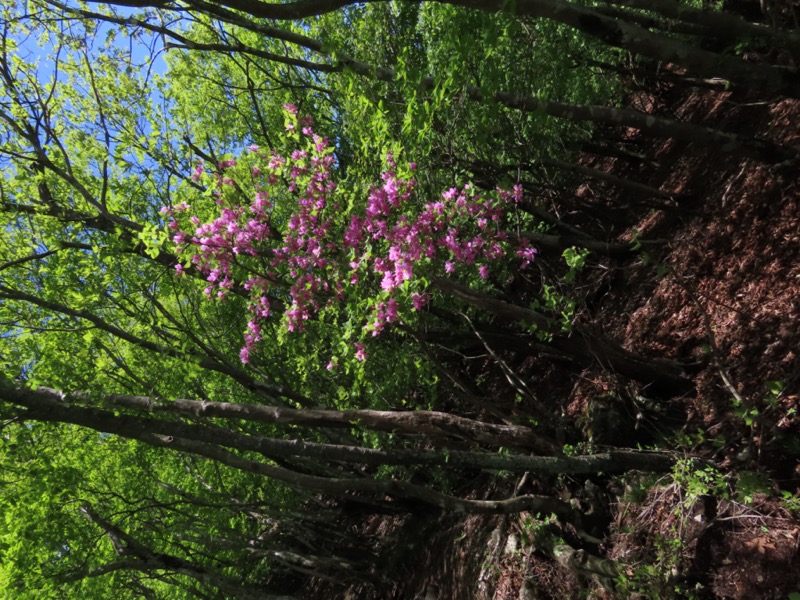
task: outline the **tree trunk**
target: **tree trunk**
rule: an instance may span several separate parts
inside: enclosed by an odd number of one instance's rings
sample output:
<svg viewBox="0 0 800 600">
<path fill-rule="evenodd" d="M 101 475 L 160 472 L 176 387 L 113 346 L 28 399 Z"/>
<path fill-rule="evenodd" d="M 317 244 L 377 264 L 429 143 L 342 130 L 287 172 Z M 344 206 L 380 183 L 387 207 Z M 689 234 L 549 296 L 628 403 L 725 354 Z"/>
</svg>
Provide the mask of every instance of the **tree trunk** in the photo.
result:
<svg viewBox="0 0 800 600">
<path fill-rule="evenodd" d="M 70 423 L 125 437 L 158 436 L 169 444 L 171 439 L 182 439 L 209 445 L 217 445 L 241 451 L 257 452 L 271 459 L 293 457 L 376 466 L 387 465 L 422 465 L 556 474 L 567 473 L 623 472 L 632 469 L 660 471 L 671 469 L 674 459 L 664 454 L 621 451 L 585 456 L 529 456 L 448 450 L 384 449 L 307 442 L 300 439 L 284 440 L 246 434 L 221 428 L 143 418 L 96 409 L 70 405 L 68 398 L 53 390 L 42 388 L 35 391 L 9 389 L 0 390 L 2 397 L 26 409 L 17 413 L 21 419 L 49 422 Z"/>
<path fill-rule="evenodd" d="M 324 477 L 304 474 L 240 456 L 222 448 L 218 444 L 159 433 L 170 427 L 181 433 L 196 434 L 196 428 L 167 423 L 160 425 L 156 422 L 97 410 L 72 406 L 62 401 L 55 392 L 23 390 L 0 382 L 0 399 L 21 407 L 16 416 L 21 420 L 70 423 L 140 441 L 153 446 L 201 456 L 232 468 L 268 477 L 295 489 L 319 492 L 347 500 L 355 491 L 420 502 L 450 512 L 478 514 L 529 512 L 553 513 L 564 519 L 579 523 L 580 515 L 569 504 L 553 497 L 529 495 L 519 496 L 503 500 L 472 500 L 459 498 L 398 480 L 375 480 L 367 478 Z M 468 460 L 471 464 L 503 469 L 516 464 L 519 471 L 535 466 L 546 472 L 559 472 L 562 465 L 570 465 L 580 472 L 613 471 L 621 467 L 660 471 L 669 470 L 674 459 L 662 454 L 624 452 L 584 457 L 530 457 L 472 453 L 428 453 L 438 464 L 453 465 Z M 424 456 L 424 451 L 415 451 L 418 457 Z M 363 448 L 355 452 L 362 457 Z M 220 434 L 222 430 L 216 429 L 213 433 Z"/>
<path fill-rule="evenodd" d="M 749 63 L 738 58 L 710 52 L 651 32 L 637 25 L 603 15 L 592 9 L 560 0 L 517 0 L 513 5 L 507 5 L 501 0 L 438 0 L 443 3 L 493 12 L 509 10 L 515 14 L 557 21 L 613 46 L 663 62 L 678 64 L 699 75 L 706 77 L 721 77 L 749 88 L 755 88 L 783 94 L 800 99 L 800 79 L 795 71 L 782 70 L 769 66 Z"/>
<path fill-rule="evenodd" d="M 594 169 L 577 164 L 559 160 L 546 158 L 541 160 L 541 163 L 547 166 L 552 166 L 564 170 L 584 175 L 590 178 L 605 181 L 617 187 L 634 193 L 639 196 L 671 199 L 675 198 L 678 194 L 666 191 L 636 182 Z"/>
<path fill-rule="evenodd" d="M 779 46 L 783 46 L 796 54 L 800 54 L 800 34 L 786 31 L 760 24 L 750 23 L 738 16 L 723 11 L 715 12 L 695 8 L 686 4 L 672 0 L 604 0 L 609 3 L 658 13 L 666 17 L 687 23 L 694 24 L 707 28 L 711 37 L 731 43 L 742 42 L 749 42 L 753 37 L 767 39 Z"/>
<path fill-rule="evenodd" d="M 566 353 L 585 363 L 597 363 L 610 370 L 645 384 L 650 392 L 658 395 L 682 394 L 691 389 L 691 382 L 682 376 L 683 371 L 679 364 L 674 361 L 644 358 L 626 350 L 614 342 L 580 327 L 576 327 L 568 337 L 561 334 L 561 325 L 554 320 L 530 309 L 508 303 L 485 294 L 477 292 L 451 280 L 438 278 L 433 281 L 433 286 L 466 302 L 471 305 L 507 320 L 534 324 L 542 331 L 553 335 L 552 346 L 558 350 Z"/>
<path fill-rule="evenodd" d="M 78 392 L 69 394 L 69 399 L 84 402 L 100 401 L 103 405 L 152 412 L 163 412 L 198 417 L 215 417 L 319 428 L 348 428 L 359 427 L 375 431 L 431 436 L 456 436 L 489 446 L 529 448 L 543 454 L 552 454 L 560 449 L 527 426 L 488 423 L 441 412 L 420 410 L 414 411 L 346 410 L 305 409 L 299 410 L 284 407 L 178 399 L 169 401 L 143 396 L 115 395 L 111 394 L 98 398 L 90 394 Z"/>
<path fill-rule="evenodd" d="M 548 18 L 561 22 L 618 46 L 625 41 L 624 47 L 659 60 L 681 64 L 712 77 L 720 76 L 762 89 L 780 89 L 787 87 L 797 96 L 800 92 L 800 86 L 795 75 L 696 49 L 650 33 L 641 28 L 600 15 L 591 10 L 558 0 L 520 0 L 514 4 L 516 14 Z M 493 100 L 507 107 L 526 112 L 537 112 L 568 120 L 606 122 L 633 127 L 653 135 L 714 146 L 721 151 L 769 162 L 780 162 L 797 157 L 798 151 L 764 141 L 651 115 L 634 110 L 595 106 L 571 105 L 504 91 L 488 94 L 474 86 L 466 86 L 465 93 L 468 98 L 483 102 Z M 204 5 L 204 10 L 221 20 L 329 58 L 334 54 L 322 42 L 297 33 L 252 21 L 221 6 Z M 395 82 L 396 76 L 394 69 L 374 66 L 337 52 L 333 71 L 350 70 L 359 76 L 380 81 Z M 172 35 L 168 30 L 134 18 L 115 18 L 79 9 L 67 9 L 70 14 L 126 25 L 136 25 L 160 35 Z M 442 0 L 443 3 L 494 12 L 505 9 L 504 0 Z M 430 90 L 436 87 L 437 81 L 429 76 L 421 81 L 421 89 Z M 227 52 L 248 53 L 255 49 L 241 45 L 227 48 Z M 199 45 L 195 44 L 186 48 L 200 50 Z"/>
</svg>

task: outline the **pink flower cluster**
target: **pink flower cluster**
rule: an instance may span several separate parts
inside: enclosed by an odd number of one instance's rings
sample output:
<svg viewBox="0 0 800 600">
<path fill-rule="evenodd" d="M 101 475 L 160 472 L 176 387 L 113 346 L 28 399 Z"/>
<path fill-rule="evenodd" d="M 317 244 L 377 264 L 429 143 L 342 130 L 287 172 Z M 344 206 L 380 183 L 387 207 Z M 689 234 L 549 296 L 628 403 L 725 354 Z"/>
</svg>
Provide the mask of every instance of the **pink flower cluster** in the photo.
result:
<svg viewBox="0 0 800 600">
<path fill-rule="evenodd" d="M 270 297 L 281 299 L 287 330 L 303 331 L 305 322 L 325 307 L 338 303 L 343 306 L 348 295 L 371 298 L 371 313 L 364 328 L 375 336 L 399 319 L 403 310 L 421 310 L 429 299 L 418 275 L 430 275 L 441 269 L 450 273 L 476 267 L 481 278 L 489 278 L 491 263 L 515 254 L 526 268 L 537 252 L 523 237 L 513 243 L 504 230 L 508 206 L 521 201 L 522 193 L 520 186 L 483 195 L 466 186 L 445 191 L 439 200 L 423 203 L 415 197 L 415 179 L 403 180 L 391 155 L 380 185 L 371 188 L 362 213 L 343 215 L 336 203 L 337 186 L 332 177 L 336 160 L 328 141 L 314 133 L 310 119 L 298 119 L 296 107 L 287 106 L 287 130 L 294 133 L 300 127 L 302 147 L 285 156 L 252 145 L 240 160 L 226 159 L 207 172 L 201 164 L 192 173 L 193 181 L 209 180 L 218 207 L 216 216 L 204 224 L 187 203 L 161 209 L 169 217 L 175 245 L 208 281 L 205 294 L 222 298 L 237 284 L 248 292 L 250 317 L 240 358 L 246 364 L 257 343 L 262 340 L 261 324 L 272 315 Z M 362 343 L 355 344 L 355 359 L 365 360 L 367 355 Z M 180 275 L 185 265 L 177 264 L 175 269 Z"/>
</svg>

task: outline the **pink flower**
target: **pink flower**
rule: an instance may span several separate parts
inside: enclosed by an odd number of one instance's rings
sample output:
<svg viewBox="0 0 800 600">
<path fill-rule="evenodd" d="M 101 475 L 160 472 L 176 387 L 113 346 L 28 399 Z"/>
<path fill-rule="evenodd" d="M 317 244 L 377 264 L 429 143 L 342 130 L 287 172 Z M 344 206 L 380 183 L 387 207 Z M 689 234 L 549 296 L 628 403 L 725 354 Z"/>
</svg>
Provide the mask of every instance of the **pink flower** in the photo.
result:
<svg viewBox="0 0 800 600">
<path fill-rule="evenodd" d="M 496 260 L 505 259 L 514 251 L 525 268 L 537 254 L 524 239 L 515 248 L 504 230 L 508 208 L 522 197 L 521 187 L 478 195 L 475 189 L 464 185 L 444 191 L 437 202 L 428 203 L 414 196 L 416 180 L 399 178 L 393 157 L 387 157 L 387 168 L 365 197 L 349 206 L 362 207 L 355 211 L 347 208 L 333 178 L 337 164 L 328 141 L 311 130 L 311 120 L 300 117 L 296 105 L 286 105 L 286 124 L 310 137 L 285 155 L 250 145 L 249 169 L 253 176 L 239 182 L 249 202 L 225 192 L 225 169 L 236 164 L 236 158 L 221 161 L 214 171 L 204 171 L 202 163 L 194 167 L 193 179 L 216 183 L 212 198 L 219 205 L 216 217 L 204 222 L 190 213 L 176 221 L 180 211 L 190 208 L 186 203 L 160 209 L 178 251 L 207 279 L 206 295 L 224 297 L 227 291 L 241 285 L 247 293 L 250 322 L 244 335 L 245 343 L 239 357 L 247 364 L 268 318 L 277 317 L 289 331 L 302 331 L 304 323 L 328 308 L 367 310 L 360 323 L 375 337 L 400 319 L 400 309 L 422 310 L 431 298 L 423 292 L 403 293 L 403 299 L 393 297 L 398 287 L 421 289 L 416 280 L 431 276 L 431 268 L 444 262 L 444 272 L 456 273 L 466 265 L 476 265 L 480 277 L 487 279 Z M 282 314 L 273 315 L 266 295 L 270 289 L 283 289 L 287 297 L 280 304 Z M 357 361 L 368 359 L 364 345 L 356 343 L 354 352 Z M 330 371 L 339 365 L 333 356 L 325 367 Z M 176 264 L 175 273 L 180 275 L 185 267 Z M 416 163 L 409 163 L 409 172 L 418 169 Z M 280 210 L 275 210 L 276 197 L 280 199 Z"/>
<path fill-rule="evenodd" d="M 529 247 L 524 247 L 517 250 L 517 256 L 522 259 L 521 268 L 526 269 L 535 258 L 538 252 L 536 248 L 527 246 Z M 525 240 L 526 245 L 528 240 Z"/>
<path fill-rule="evenodd" d="M 384 273 L 381 283 L 381 288 L 386 291 L 391 291 L 396 285 L 394 274 L 390 270 Z"/>
<path fill-rule="evenodd" d="M 458 195 L 458 189 L 456 188 L 450 188 L 450 189 L 442 193 L 442 197 L 447 200 L 451 200 L 455 199 Z"/>
<path fill-rule="evenodd" d="M 397 302 L 394 298 L 390 298 L 386 305 L 385 313 L 385 318 L 386 322 L 395 322 L 398 318 L 398 309 Z"/>
<path fill-rule="evenodd" d="M 427 302 L 429 298 L 427 294 L 421 294 L 414 291 L 411 296 L 413 308 L 416 310 L 420 310 L 424 307 Z"/>
</svg>

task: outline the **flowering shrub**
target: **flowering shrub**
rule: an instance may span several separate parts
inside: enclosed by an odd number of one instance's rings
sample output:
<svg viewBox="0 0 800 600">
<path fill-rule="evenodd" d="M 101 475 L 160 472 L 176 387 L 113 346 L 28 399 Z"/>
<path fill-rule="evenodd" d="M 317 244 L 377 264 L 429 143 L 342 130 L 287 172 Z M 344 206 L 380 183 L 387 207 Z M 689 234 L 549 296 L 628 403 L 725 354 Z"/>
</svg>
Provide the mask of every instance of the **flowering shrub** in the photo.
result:
<svg viewBox="0 0 800 600">
<path fill-rule="evenodd" d="M 365 203 L 346 206 L 334 178 L 335 160 L 331 143 L 313 132 L 311 120 L 298 118 L 296 108 L 287 104 L 287 132 L 300 146 L 287 156 L 252 145 L 240 159 L 228 159 L 211 168 L 201 164 L 192 172 L 192 180 L 205 182 L 217 208 L 205 220 L 187 203 L 162 208 L 183 263 L 175 266 L 179 276 L 189 263 L 207 278 L 206 295 L 224 298 L 238 284 L 247 292 L 250 316 L 240 357 L 245 364 L 261 336 L 261 323 L 280 312 L 288 331 L 302 331 L 306 321 L 330 306 L 369 306 L 366 314 L 349 315 L 363 320 L 365 330 L 376 337 L 405 311 L 422 309 L 429 300 L 425 276 L 471 270 L 488 279 L 493 263 L 513 255 L 519 258 L 523 269 L 534 259 L 536 251 L 525 238 L 512 239 L 504 230 L 507 207 L 521 201 L 521 187 L 481 195 L 467 185 L 445 191 L 437 201 L 425 202 L 415 196 L 414 163 L 408 165 L 409 178 L 400 177 L 395 160 L 390 154 L 381 184 L 371 187 Z M 364 361 L 368 356 L 362 343 L 355 343 L 355 359 Z M 347 302 L 354 297 L 360 302 Z"/>
</svg>

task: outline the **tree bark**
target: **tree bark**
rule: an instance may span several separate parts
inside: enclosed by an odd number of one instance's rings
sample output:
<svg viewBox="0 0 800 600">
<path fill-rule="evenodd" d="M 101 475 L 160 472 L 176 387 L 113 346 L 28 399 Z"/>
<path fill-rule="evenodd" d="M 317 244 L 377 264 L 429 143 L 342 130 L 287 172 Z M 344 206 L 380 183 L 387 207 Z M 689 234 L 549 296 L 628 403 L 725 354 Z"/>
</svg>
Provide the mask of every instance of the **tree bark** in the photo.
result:
<svg viewBox="0 0 800 600">
<path fill-rule="evenodd" d="M 648 134 L 713 146 L 722 151 L 771 163 L 794 159 L 798 154 L 798 150 L 701 126 L 658 117 L 630 109 L 584 105 L 572 105 L 505 91 L 487 94 L 480 87 L 468 86 L 463 91 L 468 98 L 481 102 L 495 101 L 504 106 L 525 112 L 535 112 L 576 121 L 608 122 L 637 128 Z M 789 86 L 796 94 L 800 93 L 800 86 L 796 77 L 782 72 L 678 44 L 666 38 L 652 34 L 643 29 L 594 13 L 591 9 L 579 7 L 559 0 L 520 0 L 515 5 L 515 13 L 529 16 L 551 18 L 610 41 L 634 41 L 645 50 L 651 48 L 653 52 L 640 52 L 657 59 L 682 64 L 682 58 L 695 58 L 712 72 L 708 76 L 722 76 L 733 81 L 742 80 L 741 73 L 747 73 L 746 82 L 761 89 Z M 394 69 L 374 66 L 340 53 L 335 55 L 319 41 L 297 33 L 251 21 L 221 6 L 203 3 L 203 12 L 230 23 L 324 56 L 333 58 L 336 72 L 348 69 L 361 77 L 394 83 L 396 76 Z M 162 28 L 135 18 L 115 18 L 83 10 L 70 8 L 54 0 L 46 0 L 50 4 L 75 15 L 127 25 L 133 24 L 162 35 L 172 35 Z M 505 9 L 503 0 L 441 0 L 448 4 L 494 12 Z M 422 90 L 434 90 L 438 81 L 428 76 L 421 81 Z M 241 45 L 228 51 L 249 53 L 251 48 Z M 720 70 L 711 69 L 720 61 L 728 67 Z M 728 71 L 736 72 L 737 77 L 727 77 Z"/>
<path fill-rule="evenodd" d="M 300 439 L 284 440 L 246 434 L 226 429 L 130 416 L 97 409 L 71 405 L 68 397 L 44 387 L 35 391 L 4 387 L 0 391 L 0 398 L 26 408 L 18 413 L 21 419 L 48 422 L 70 423 L 125 437 L 158 436 L 163 439 L 178 438 L 211 446 L 217 445 L 241 451 L 257 452 L 270 459 L 293 457 L 301 457 L 324 461 L 335 461 L 376 466 L 385 465 L 424 465 L 555 474 L 570 473 L 622 472 L 633 469 L 659 472 L 671 469 L 674 460 L 666 454 L 617 451 L 585 456 L 526 456 L 476 452 L 403 449 L 380 449 L 307 442 Z"/>
<path fill-rule="evenodd" d="M 360 427 L 375 431 L 406 433 L 414 435 L 462 437 L 485 445 L 494 446 L 528 448 L 544 454 L 553 454 L 560 450 L 555 444 L 526 426 L 488 423 L 437 411 L 405 411 L 298 409 L 273 406 L 178 399 L 170 401 L 144 396 L 137 396 L 108 394 L 98 398 L 104 405 L 150 412 L 163 412 L 196 417 L 217 417 L 296 426 L 346 428 Z M 86 393 L 70 393 L 69 398 L 83 402 L 92 402 L 97 397 Z"/>
<path fill-rule="evenodd" d="M 647 385 L 650 392 L 658 395 L 686 393 L 691 388 L 691 382 L 682 376 L 683 371 L 677 362 L 667 360 L 649 359 L 638 356 L 612 341 L 593 333 L 582 327 L 575 327 L 570 337 L 562 335 L 561 327 L 558 322 L 531 309 L 511 304 L 482 293 L 476 292 L 452 280 L 438 278 L 431 283 L 434 287 L 460 299 L 475 307 L 486 311 L 496 316 L 516 323 L 522 322 L 536 325 L 539 330 L 551 334 L 553 338 L 550 344 L 558 350 L 566 353 L 585 363 L 598 363 L 603 367 Z"/>
<path fill-rule="evenodd" d="M 510 6 L 500 0 L 438 0 L 443 3 L 493 12 L 508 10 L 514 14 L 538 18 L 544 18 L 559 22 L 600 40 L 607 44 L 664 62 L 678 64 L 699 75 L 707 77 L 721 77 L 744 85 L 800 98 L 800 80 L 796 71 L 785 71 L 769 66 L 749 63 L 738 58 L 710 52 L 651 32 L 635 24 L 606 16 L 592 9 L 560 0 L 518 0 Z"/>
<path fill-rule="evenodd" d="M 704 27 L 709 31 L 711 37 L 732 43 L 739 42 L 748 42 L 754 37 L 768 39 L 780 46 L 783 46 L 795 53 L 800 53 L 800 34 L 779 29 L 761 24 L 751 23 L 736 15 L 722 11 L 714 12 L 695 8 L 686 4 L 672 0 L 605 0 L 607 3 L 655 12 L 669 18 Z"/>
<path fill-rule="evenodd" d="M 270 594 L 264 590 L 232 581 L 208 568 L 194 564 L 179 557 L 153 551 L 97 513 L 90 505 L 84 505 L 79 510 L 86 517 L 100 527 L 111 542 L 120 559 L 93 570 L 82 573 L 72 579 L 80 579 L 84 577 L 97 577 L 118 571 L 166 571 L 186 576 L 213 587 L 235 598 L 243 600 L 296 600 L 295 596 L 276 595 Z"/>
</svg>

